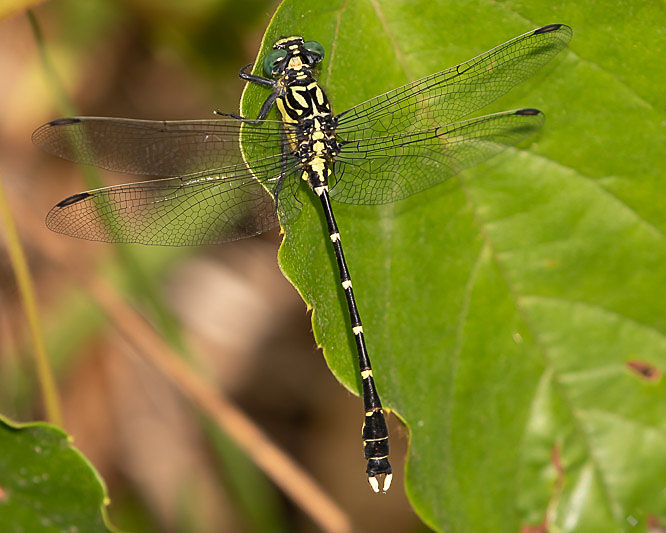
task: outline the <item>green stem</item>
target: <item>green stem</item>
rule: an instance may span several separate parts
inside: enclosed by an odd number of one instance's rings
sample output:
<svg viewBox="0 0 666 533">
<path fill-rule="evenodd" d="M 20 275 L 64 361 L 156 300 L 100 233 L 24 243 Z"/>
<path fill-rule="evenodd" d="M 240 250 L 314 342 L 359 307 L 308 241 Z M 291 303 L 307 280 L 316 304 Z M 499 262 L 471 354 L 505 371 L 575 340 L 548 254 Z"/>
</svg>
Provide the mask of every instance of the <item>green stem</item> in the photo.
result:
<svg viewBox="0 0 666 533">
<path fill-rule="evenodd" d="M 62 427 L 62 414 L 53 372 L 47 357 L 37 307 L 33 283 L 23 251 L 2 185 L 0 180 L 0 217 L 4 230 L 7 248 L 19 290 L 28 323 L 34 349 L 35 362 L 38 380 L 40 385 L 47 421 Z"/>
</svg>

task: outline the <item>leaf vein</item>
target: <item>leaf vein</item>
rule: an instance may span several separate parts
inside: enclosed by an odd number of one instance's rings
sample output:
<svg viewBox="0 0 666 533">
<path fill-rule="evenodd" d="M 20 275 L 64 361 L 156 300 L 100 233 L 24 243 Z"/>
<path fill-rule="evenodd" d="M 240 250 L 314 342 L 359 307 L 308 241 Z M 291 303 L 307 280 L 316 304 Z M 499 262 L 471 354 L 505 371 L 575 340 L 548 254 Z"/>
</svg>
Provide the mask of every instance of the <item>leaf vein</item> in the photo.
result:
<svg viewBox="0 0 666 533">
<path fill-rule="evenodd" d="M 540 300 L 544 302 L 556 302 L 576 305 L 596 310 L 641 327 L 654 333 L 666 341 L 666 334 L 654 326 L 640 321 L 623 314 L 617 311 L 606 308 L 599 304 L 555 296 L 545 295 L 531 294 L 517 297 L 527 304 L 531 300 Z"/>
<path fill-rule="evenodd" d="M 552 370 L 554 379 L 575 423 L 577 429 L 587 450 L 587 454 L 599 478 L 600 485 L 613 516 L 617 522 L 621 524 L 620 508 L 619 503 L 612 498 L 608 484 L 604 477 L 603 472 L 594 455 L 589 436 L 585 430 L 570 399 L 566 393 L 555 367 L 550 359 L 546 345 L 540 341 L 540 336 L 532 323 L 528 311 L 521 306 L 519 294 L 504 269 L 500 258 L 494 247 L 483 222 L 479 214 L 478 207 L 472 198 L 464 179 L 459 177 L 461 188 L 474 215 L 474 219 L 481 235 L 488 247 L 492 258 L 515 304 L 516 309 L 530 332 L 544 360 L 546 366 Z"/>
</svg>

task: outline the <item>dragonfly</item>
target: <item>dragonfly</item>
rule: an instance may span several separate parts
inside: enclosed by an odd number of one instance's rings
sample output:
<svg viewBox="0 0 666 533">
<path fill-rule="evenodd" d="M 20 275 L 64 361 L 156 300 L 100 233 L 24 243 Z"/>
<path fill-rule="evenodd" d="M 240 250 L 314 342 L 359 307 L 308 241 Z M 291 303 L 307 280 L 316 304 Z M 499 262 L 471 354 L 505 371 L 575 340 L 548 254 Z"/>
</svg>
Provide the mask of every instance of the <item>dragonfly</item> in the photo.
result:
<svg viewBox="0 0 666 533">
<path fill-rule="evenodd" d="M 256 235 L 298 217 L 302 205 L 297 196 L 300 185 L 308 187 L 320 201 L 337 264 L 358 356 L 364 406 L 362 436 L 367 478 L 374 493 L 388 491 L 393 474 L 389 459 L 389 436 L 383 407 L 374 379 L 359 310 L 334 213 L 334 204 L 377 205 L 401 200 L 435 186 L 536 133 L 545 121 L 541 110 L 526 108 L 466 118 L 531 76 L 567 46 L 573 34 L 565 24 L 552 24 L 527 32 L 465 62 L 388 91 L 336 115 L 314 73 L 326 55 L 322 44 L 296 36 L 279 39 L 263 59 L 263 76 L 251 73 L 252 64 L 240 69 L 240 78 L 270 91 L 255 119 L 227 113 L 213 120 L 162 121 L 91 117 L 62 118 L 43 125 L 34 132 L 33 141 L 47 152 L 72 161 L 121 172 L 160 178 L 107 187 L 71 195 L 52 207 L 45 221 L 50 230 L 89 240 L 154 245 L 193 245 L 223 243 Z M 271 108 L 277 107 L 280 120 L 267 120 Z"/>
</svg>

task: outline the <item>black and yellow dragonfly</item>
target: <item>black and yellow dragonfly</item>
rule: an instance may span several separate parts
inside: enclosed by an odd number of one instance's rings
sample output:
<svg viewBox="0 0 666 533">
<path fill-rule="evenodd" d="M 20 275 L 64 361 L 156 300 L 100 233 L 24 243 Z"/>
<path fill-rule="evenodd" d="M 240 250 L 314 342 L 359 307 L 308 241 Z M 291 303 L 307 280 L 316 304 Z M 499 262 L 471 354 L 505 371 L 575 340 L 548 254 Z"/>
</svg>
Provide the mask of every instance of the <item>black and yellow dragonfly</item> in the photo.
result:
<svg viewBox="0 0 666 533">
<path fill-rule="evenodd" d="M 181 121 L 154 121 L 91 117 L 63 118 L 43 125 L 33 135 L 34 142 L 48 152 L 70 160 L 121 172 L 163 177 L 155 180 L 108 187 L 76 194 L 61 201 L 48 213 L 46 223 L 51 230 L 90 240 L 158 245 L 191 245 L 220 243 L 256 235 L 298 215 L 301 207 L 296 190 L 305 183 L 320 200 L 338 265 L 358 354 L 365 409 L 362 435 L 369 482 L 375 492 L 389 490 L 392 476 L 386 422 L 372 372 L 360 316 L 333 211 L 335 202 L 360 205 L 392 203 L 434 186 L 537 132 L 545 120 L 542 112 L 531 107 L 461 120 L 531 76 L 568 44 L 573 32 L 567 25 L 551 24 L 521 35 L 466 62 L 399 87 L 334 115 L 327 96 L 314 77 L 314 68 L 325 58 L 323 45 L 297 36 L 279 39 L 262 62 L 267 78 L 248 73 L 249 65 L 239 72 L 242 79 L 271 89 L 256 120 L 233 115 L 213 120 Z M 274 104 L 282 115 L 279 121 L 265 120 Z"/>
</svg>

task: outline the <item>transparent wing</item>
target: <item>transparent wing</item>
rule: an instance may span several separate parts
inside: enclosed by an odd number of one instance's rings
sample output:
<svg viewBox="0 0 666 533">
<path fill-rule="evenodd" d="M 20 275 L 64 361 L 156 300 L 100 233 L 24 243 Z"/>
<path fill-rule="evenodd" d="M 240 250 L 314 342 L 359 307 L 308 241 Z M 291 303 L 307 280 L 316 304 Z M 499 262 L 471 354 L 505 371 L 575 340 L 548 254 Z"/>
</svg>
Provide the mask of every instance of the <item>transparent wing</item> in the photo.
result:
<svg viewBox="0 0 666 533">
<path fill-rule="evenodd" d="M 238 120 L 228 119 L 185 121 L 153 121 L 118 118 L 76 117 L 56 120 L 43 125 L 34 132 L 32 138 L 34 143 L 47 152 L 74 162 L 93 165 L 113 171 L 152 176 L 177 176 L 221 168 L 242 163 L 239 147 L 239 134 L 243 128 L 244 143 L 255 144 L 273 153 L 279 152 L 282 127 L 280 121 L 264 121 L 257 127 Z"/>
<path fill-rule="evenodd" d="M 278 222 L 273 196 L 266 189 L 272 190 L 281 176 L 287 176 L 287 182 L 296 168 L 296 162 L 276 156 L 257 163 L 250 173 L 244 164 L 229 166 L 215 172 L 206 172 L 182 177 L 168 178 L 107 187 L 70 196 L 56 205 L 47 215 L 46 225 L 54 231 L 89 240 L 156 245 L 191 245 L 221 243 L 256 235 L 276 226 Z M 294 198 L 280 196 L 280 212 L 294 216 Z M 261 184 L 256 178 L 262 176 Z"/>
<path fill-rule="evenodd" d="M 331 197 L 339 202 L 354 204 L 382 204 L 399 200 L 438 184 L 466 169 L 494 156 L 506 148 L 537 132 L 544 123 L 544 114 L 535 109 L 523 109 L 484 116 L 446 126 L 426 129 L 405 134 L 371 138 L 345 143 L 336 160 L 336 181 L 331 190 Z"/>
<path fill-rule="evenodd" d="M 567 45 L 572 35 L 572 29 L 566 25 L 552 24 L 529 32 L 513 39 L 464 63 L 413 82 L 366 101 L 342 113 L 337 116 L 338 126 L 336 131 L 342 139 L 349 141 L 406 132 L 420 131 L 459 120 L 503 95 L 512 88 L 531 76 Z"/>
</svg>

